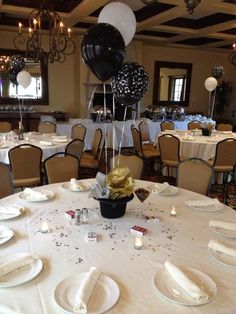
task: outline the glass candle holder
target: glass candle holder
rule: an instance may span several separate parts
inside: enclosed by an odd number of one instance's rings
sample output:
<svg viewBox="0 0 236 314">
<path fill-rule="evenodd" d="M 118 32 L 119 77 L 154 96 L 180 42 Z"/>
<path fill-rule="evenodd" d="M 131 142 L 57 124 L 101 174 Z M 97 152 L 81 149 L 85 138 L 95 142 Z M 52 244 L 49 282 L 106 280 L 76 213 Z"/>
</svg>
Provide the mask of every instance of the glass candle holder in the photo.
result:
<svg viewBox="0 0 236 314">
<path fill-rule="evenodd" d="M 48 233 L 49 231 L 49 227 L 47 222 L 43 222 L 40 229 L 41 233 Z"/>
<path fill-rule="evenodd" d="M 170 213 L 170 214 L 172 217 L 176 217 L 176 215 L 177 215 L 175 206 L 172 206 Z"/>
<path fill-rule="evenodd" d="M 143 246 L 143 238 L 140 234 L 140 236 L 135 236 L 134 239 L 134 248 L 138 250 L 140 250 Z"/>
</svg>

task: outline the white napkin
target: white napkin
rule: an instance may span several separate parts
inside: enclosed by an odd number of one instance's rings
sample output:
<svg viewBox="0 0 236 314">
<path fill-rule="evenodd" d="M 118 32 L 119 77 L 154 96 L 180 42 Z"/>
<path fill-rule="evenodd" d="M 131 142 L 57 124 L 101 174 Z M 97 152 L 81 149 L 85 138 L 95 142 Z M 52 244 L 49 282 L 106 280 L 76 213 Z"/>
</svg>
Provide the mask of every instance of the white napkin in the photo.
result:
<svg viewBox="0 0 236 314">
<path fill-rule="evenodd" d="M 86 188 L 86 184 L 82 182 L 77 181 L 75 178 L 73 178 L 70 180 L 70 184 L 71 190 L 76 191 L 82 191 Z"/>
<path fill-rule="evenodd" d="M 0 214 L 8 215 L 11 216 L 20 215 L 22 210 L 24 209 L 21 205 L 13 204 L 14 205 L 6 206 L 0 206 Z"/>
<path fill-rule="evenodd" d="M 10 229 L 4 226 L 0 226 L 0 239 L 3 238 L 5 238 L 13 235 L 13 231 Z"/>
<path fill-rule="evenodd" d="M 176 265 L 169 261 L 166 261 L 165 264 L 166 269 L 176 282 L 189 294 L 196 303 L 201 303 L 207 301 L 208 297 L 207 293 L 206 293 L 196 284 L 188 277 L 187 277 L 183 271 L 179 269 Z"/>
<path fill-rule="evenodd" d="M 42 145 L 51 146 L 54 144 L 50 141 L 40 141 L 39 143 Z"/>
<path fill-rule="evenodd" d="M 66 143 L 68 140 L 65 138 L 54 138 L 53 141 L 55 143 Z"/>
<path fill-rule="evenodd" d="M 208 198 L 210 199 L 198 200 L 190 200 L 185 202 L 186 205 L 192 207 L 205 207 L 217 205 L 220 203 L 217 198 L 213 199 L 212 199 Z"/>
<path fill-rule="evenodd" d="M 23 193 L 24 193 L 26 199 L 35 200 L 47 200 L 48 198 L 49 197 L 45 194 L 39 191 L 34 190 L 30 188 L 25 188 Z"/>
<path fill-rule="evenodd" d="M 87 306 L 90 298 L 98 280 L 102 272 L 98 269 L 95 267 L 91 267 L 89 272 L 86 275 L 80 286 L 76 296 L 74 308 L 75 313 L 87 313 Z"/>
<path fill-rule="evenodd" d="M 50 138 L 55 139 L 67 139 L 67 136 L 65 135 L 54 135 Z"/>
<path fill-rule="evenodd" d="M 165 192 L 170 186 L 168 182 L 164 182 L 163 184 L 159 184 L 154 186 L 153 192 L 160 193 L 158 194 Z"/>
<path fill-rule="evenodd" d="M 221 221 L 217 220 L 210 220 L 209 222 L 209 226 L 211 227 L 215 227 L 223 229 L 232 231 L 236 231 L 236 223 L 230 222 Z"/>
<path fill-rule="evenodd" d="M 22 256 L 19 256 L 17 257 L 13 260 L 0 264 L 0 278 L 12 272 L 25 266 L 30 264 L 39 259 L 39 257 L 34 254 L 29 253 Z"/>
<path fill-rule="evenodd" d="M 216 251 L 233 257 L 236 257 L 236 249 L 222 243 L 215 240 L 213 240 L 211 239 L 208 244 L 208 248 L 212 249 Z"/>
</svg>

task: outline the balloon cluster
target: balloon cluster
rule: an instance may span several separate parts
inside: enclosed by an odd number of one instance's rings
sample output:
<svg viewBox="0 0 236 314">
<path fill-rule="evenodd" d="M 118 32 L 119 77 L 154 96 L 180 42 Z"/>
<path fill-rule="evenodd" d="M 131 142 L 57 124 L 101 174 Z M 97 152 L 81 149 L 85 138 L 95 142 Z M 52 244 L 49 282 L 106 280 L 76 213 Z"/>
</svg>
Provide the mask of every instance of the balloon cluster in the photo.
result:
<svg viewBox="0 0 236 314">
<path fill-rule="evenodd" d="M 125 58 L 125 47 L 131 42 L 136 30 L 136 19 L 134 13 L 126 4 L 119 2 L 112 2 L 105 6 L 101 11 L 98 18 L 98 24 L 91 27 L 88 30 L 84 35 L 81 42 L 81 54 L 84 62 L 100 81 L 104 82 L 111 78 L 112 78 L 112 90 L 117 100 L 126 105 L 131 105 L 138 102 L 144 95 L 148 86 L 148 76 L 143 67 L 136 63 L 123 63 Z"/>
<path fill-rule="evenodd" d="M 10 65 L 8 73 L 9 75 L 9 79 L 13 84 L 18 85 L 18 84 L 24 88 L 26 88 L 30 85 L 31 81 L 31 76 L 27 71 L 23 71 L 23 70 L 25 66 L 25 61 L 22 55 L 14 55 L 12 57 L 11 56 Z"/>
<path fill-rule="evenodd" d="M 218 84 L 217 79 L 221 78 L 224 74 L 224 70 L 222 66 L 218 65 L 215 65 L 212 70 L 212 77 L 207 78 L 205 81 L 205 88 L 210 92 L 211 92 L 216 89 L 217 85 Z"/>
</svg>

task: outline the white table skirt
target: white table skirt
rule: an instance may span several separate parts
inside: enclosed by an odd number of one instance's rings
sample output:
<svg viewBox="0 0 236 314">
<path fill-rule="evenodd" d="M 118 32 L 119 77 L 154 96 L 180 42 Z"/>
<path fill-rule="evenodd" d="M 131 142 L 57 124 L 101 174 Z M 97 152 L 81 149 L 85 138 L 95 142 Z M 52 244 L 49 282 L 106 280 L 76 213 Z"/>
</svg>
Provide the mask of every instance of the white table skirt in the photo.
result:
<svg viewBox="0 0 236 314">
<path fill-rule="evenodd" d="M 62 280 L 68 276 L 89 270 L 91 266 L 99 267 L 118 283 L 121 292 L 119 302 L 107 313 L 114 314 L 152 314 L 157 313 L 198 314 L 236 314 L 235 294 L 236 290 L 235 270 L 223 266 L 212 259 L 208 254 L 207 245 L 209 239 L 223 239 L 209 230 L 208 223 L 210 219 L 228 219 L 236 221 L 236 212 L 224 205 L 221 211 L 212 213 L 202 212 L 193 210 L 184 205 L 184 200 L 205 198 L 204 196 L 180 189 L 176 196 L 165 197 L 152 194 L 144 203 L 145 209 L 153 209 L 160 219 L 160 223 L 147 223 L 139 216 L 140 204 L 136 197 L 129 203 L 124 217 L 112 220 L 101 217 L 97 201 L 88 198 L 88 192 L 79 193 L 63 190 L 58 184 L 41 187 L 55 192 L 55 198 L 50 201 L 34 203 L 28 203 L 18 199 L 18 194 L 0 200 L 0 205 L 11 204 L 15 202 L 24 204 L 26 208 L 26 214 L 18 218 L 1 223 L 15 230 L 15 237 L 5 245 L 1 246 L 1 256 L 12 253 L 32 251 L 41 257 L 44 263 L 44 268 L 40 275 L 30 282 L 23 285 L 7 289 L 0 289 L 0 313 L 49 314 L 64 314 L 55 303 L 53 295 L 56 285 Z M 194 267 L 206 273 L 215 281 L 218 290 L 215 299 L 203 306 L 189 307 L 174 304 L 162 298 L 154 287 L 153 279 L 155 275 L 161 268 L 167 259 L 186 266 Z M 69 209 L 82 208 L 86 206 L 89 210 L 89 224 L 77 226 L 72 221 L 65 217 L 64 212 Z M 138 251 L 133 248 L 133 238 L 129 232 L 130 228 L 135 225 L 139 225 L 148 229 L 148 233 L 144 237 L 145 241 L 144 248 Z M 97 232 L 99 240 L 96 244 L 87 244 L 84 237 L 89 230 Z M 38 232 L 43 221 L 48 222 L 50 230 L 48 234 Z M 177 217 L 170 217 L 170 209 L 174 204 L 177 211 Z M 150 186 L 150 182 L 136 181 L 136 187 Z M 229 240 L 234 246 L 236 240 Z"/>
</svg>

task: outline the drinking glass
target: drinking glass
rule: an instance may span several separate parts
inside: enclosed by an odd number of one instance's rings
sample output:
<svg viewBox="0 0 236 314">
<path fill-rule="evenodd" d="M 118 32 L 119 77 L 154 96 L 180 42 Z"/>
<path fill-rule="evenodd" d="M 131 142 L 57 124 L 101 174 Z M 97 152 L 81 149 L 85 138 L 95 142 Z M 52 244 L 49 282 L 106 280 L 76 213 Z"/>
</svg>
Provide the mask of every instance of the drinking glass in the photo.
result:
<svg viewBox="0 0 236 314">
<path fill-rule="evenodd" d="M 151 193 L 151 191 L 143 188 L 139 188 L 134 191 L 135 193 L 135 194 L 141 203 L 140 213 L 140 217 L 142 217 L 143 213 L 144 205 L 143 207 L 144 202 L 148 197 Z"/>
</svg>

